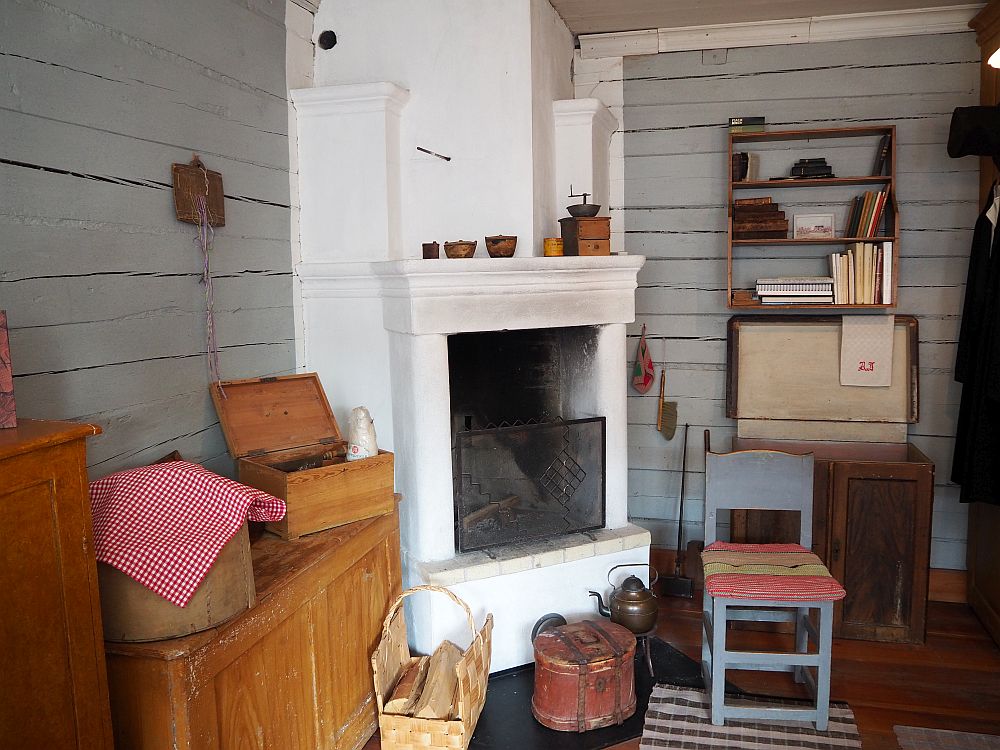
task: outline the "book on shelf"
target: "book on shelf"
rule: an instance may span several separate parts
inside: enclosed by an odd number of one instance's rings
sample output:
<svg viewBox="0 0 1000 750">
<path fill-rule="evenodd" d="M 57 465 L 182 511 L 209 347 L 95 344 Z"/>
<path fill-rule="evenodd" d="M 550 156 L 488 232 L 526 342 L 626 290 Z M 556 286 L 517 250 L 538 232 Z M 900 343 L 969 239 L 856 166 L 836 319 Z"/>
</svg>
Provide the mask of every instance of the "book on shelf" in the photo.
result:
<svg viewBox="0 0 1000 750">
<path fill-rule="evenodd" d="M 833 295 L 836 304 L 892 304 L 892 242 L 879 243 L 857 242 L 847 246 L 845 252 L 831 254 L 830 259 L 831 274 L 834 278 Z"/>
<path fill-rule="evenodd" d="M 856 196 L 852 199 L 848 212 L 844 232 L 844 237 L 853 237 L 852 230 L 856 223 L 856 215 L 858 210 L 859 198 L 860 197 Z"/>
<path fill-rule="evenodd" d="M 759 206 L 773 203 L 771 196 L 761 196 L 763 197 L 745 198 L 735 199 L 733 202 L 735 206 Z"/>
<path fill-rule="evenodd" d="M 892 305 L 892 267 L 893 263 L 892 256 L 892 242 L 882 242 L 882 305 Z"/>
<path fill-rule="evenodd" d="M 779 204 L 773 203 L 753 205 L 734 205 L 733 208 L 734 215 L 739 216 L 744 216 L 749 217 L 779 213 L 783 219 L 784 214 L 780 209 Z"/>
<path fill-rule="evenodd" d="M 765 118 L 762 116 L 749 116 L 747 117 L 730 117 L 728 126 L 730 133 L 744 133 L 763 132 L 765 129 Z"/>
<path fill-rule="evenodd" d="M 845 237 L 870 237 L 876 235 L 883 218 L 885 206 L 888 199 L 888 189 L 879 191 L 866 191 L 863 195 L 855 197 L 852 201 L 845 230 Z"/>
<path fill-rule="evenodd" d="M 772 219 L 768 218 L 738 219 L 734 219 L 734 231 L 741 231 L 768 230 L 778 230 L 787 231 L 788 227 L 788 220 L 783 218 L 776 218 Z"/>
<path fill-rule="evenodd" d="M 753 230 L 743 231 L 734 229 L 733 236 L 733 240 L 782 240 L 787 239 L 787 228 L 783 230 Z"/>
<path fill-rule="evenodd" d="M 734 152 L 732 156 L 732 178 L 734 182 L 753 181 L 758 180 L 760 159 L 758 154 L 747 152 Z"/>
<path fill-rule="evenodd" d="M 791 296 L 787 295 L 764 296 L 759 299 L 762 304 L 833 304 L 833 296 L 829 294 L 824 295 Z"/>
<path fill-rule="evenodd" d="M 833 276 L 826 277 L 785 277 L 756 279 L 756 291 L 758 296 L 770 294 L 795 295 L 807 296 L 813 294 L 832 294 L 833 282 Z"/>
<path fill-rule="evenodd" d="M 888 161 L 888 157 L 891 146 L 891 139 L 888 133 L 882 136 L 877 147 L 872 172 L 872 176 L 881 176 Z"/>
</svg>

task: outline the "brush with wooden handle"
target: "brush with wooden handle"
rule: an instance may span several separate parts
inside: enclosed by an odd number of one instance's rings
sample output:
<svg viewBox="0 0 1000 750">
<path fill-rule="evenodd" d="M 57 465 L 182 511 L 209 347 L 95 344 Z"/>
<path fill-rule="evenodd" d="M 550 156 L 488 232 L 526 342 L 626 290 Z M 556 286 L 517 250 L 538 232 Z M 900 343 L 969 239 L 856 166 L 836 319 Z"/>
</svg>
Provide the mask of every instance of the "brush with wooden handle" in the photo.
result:
<svg viewBox="0 0 1000 750">
<path fill-rule="evenodd" d="M 678 418 L 677 402 L 669 402 L 664 400 L 665 386 L 665 368 L 661 368 L 659 388 L 659 396 L 657 414 L 657 428 L 666 439 L 670 440 L 674 435 L 676 430 Z"/>
</svg>

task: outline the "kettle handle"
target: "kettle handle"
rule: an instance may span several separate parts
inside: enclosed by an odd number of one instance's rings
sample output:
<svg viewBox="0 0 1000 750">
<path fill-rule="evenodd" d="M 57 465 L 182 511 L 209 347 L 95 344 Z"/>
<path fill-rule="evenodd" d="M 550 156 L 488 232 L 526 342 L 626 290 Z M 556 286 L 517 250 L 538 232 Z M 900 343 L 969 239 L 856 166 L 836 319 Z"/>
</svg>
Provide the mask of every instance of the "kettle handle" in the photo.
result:
<svg viewBox="0 0 1000 750">
<path fill-rule="evenodd" d="M 617 568 L 625 567 L 646 566 L 652 571 L 654 577 L 649 584 L 650 590 L 654 584 L 658 581 L 658 572 L 650 563 L 632 563 L 630 564 L 620 564 L 612 567 L 609 571 L 607 576 L 609 585 L 611 585 L 614 589 L 614 585 L 610 579 L 610 573 Z"/>
</svg>

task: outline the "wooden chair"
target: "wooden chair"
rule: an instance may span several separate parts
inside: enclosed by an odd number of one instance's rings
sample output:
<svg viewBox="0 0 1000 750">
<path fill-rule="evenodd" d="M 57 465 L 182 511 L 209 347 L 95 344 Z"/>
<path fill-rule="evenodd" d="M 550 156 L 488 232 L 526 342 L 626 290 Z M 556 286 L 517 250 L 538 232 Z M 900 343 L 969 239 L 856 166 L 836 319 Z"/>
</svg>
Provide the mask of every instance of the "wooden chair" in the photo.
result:
<svg viewBox="0 0 1000 750">
<path fill-rule="evenodd" d="M 702 554 L 705 576 L 702 666 L 705 683 L 711 698 L 711 722 L 721 726 L 727 718 L 745 718 L 814 721 L 817 731 L 828 729 L 833 602 L 846 596 L 844 590 L 812 551 L 813 456 L 762 450 L 740 451 L 722 454 L 711 452 L 706 430 L 705 550 Z M 805 682 L 816 701 L 813 708 L 767 708 L 726 705 L 725 694 L 726 669 L 739 669 L 794 672 L 796 682 Z M 719 509 L 763 509 L 800 511 L 800 544 L 733 544 L 716 541 Z M 731 651 L 726 644 L 727 624 L 737 620 L 795 622 L 794 651 L 782 652 Z M 810 616 L 810 610 L 819 611 L 816 624 Z M 810 639 L 817 649 L 810 652 Z"/>
</svg>

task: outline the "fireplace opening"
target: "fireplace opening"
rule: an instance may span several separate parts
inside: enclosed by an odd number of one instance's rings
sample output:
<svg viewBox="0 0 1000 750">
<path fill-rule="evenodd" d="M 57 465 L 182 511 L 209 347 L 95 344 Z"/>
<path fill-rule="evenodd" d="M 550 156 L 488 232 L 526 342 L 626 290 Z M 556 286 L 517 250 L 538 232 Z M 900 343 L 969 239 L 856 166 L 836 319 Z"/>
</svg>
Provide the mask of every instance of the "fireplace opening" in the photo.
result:
<svg viewBox="0 0 1000 750">
<path fill-rule="evenodd" d="M 448 337 L 456 550 L 462 552 L 599 528 L 605 525 L 605 475 L 606 427 L 603 415 L 578 415 L 573 406 L 573 388 L 587 381 L 598 330 L 591 327 L 458 334 Z"/>
</svg>

